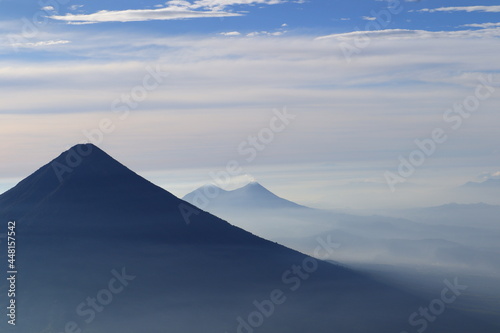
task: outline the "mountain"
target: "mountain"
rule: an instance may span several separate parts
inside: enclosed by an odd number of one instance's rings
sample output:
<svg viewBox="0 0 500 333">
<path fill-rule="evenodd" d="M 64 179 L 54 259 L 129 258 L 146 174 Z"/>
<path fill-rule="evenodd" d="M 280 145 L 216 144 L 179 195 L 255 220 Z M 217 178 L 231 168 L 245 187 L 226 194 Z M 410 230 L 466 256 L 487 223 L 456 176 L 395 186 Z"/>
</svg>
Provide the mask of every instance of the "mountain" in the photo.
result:
<svg viewBox="0 0 500 333">
<path fill-rule="evenodd" d="M 267 239 L 274 239 L 274 235 L 287 236 L 299 236 L 295 233 L 303 234 L 305 220 L 308 225 L 308 233 L 317 233 L 328 228 L 322 221 L 327 220 L 332 214 L 319 210 L 303 206 L 278 196 L 257 182 L 252 182 L 238 189 L 228 191 L 213 185 L 205 185 L 185 195 L 182 199 L 195 206 L 231 222 L 244 229 Z"/>
<path fill-rule="evenodd" d="M 429 302 L 373 280 L 365 275 L 343 267 L 320 261 L 253 235 L 191 205 L 139 176 L 93 145 L 76 145 L 0 196 L 0 220 L 4 229 L 8 221 L 16 221 L 16 267 L 17 273 L 15 303 L 19 312 L 15 327 L 2 320 L 0 326 L 1 332 L 88 333 L 232 332 L 243 333 L 264 332 L 338 332 L 343 333 L 397 331 L 408 327 L 408 316 Z M 448 309 L 428 332 L 497 332 L 498 328 Z M 7 308 L 13 286 L 3 268 L 0 285 L 0 307 Z M 318 254 L 330 251 L 328 242 L 319 242 Z M 0 261 L 7 263 L 6 247 L 2 246 Z"/>
<path fill-rule="evenodd" d="M 19 231 L 23 233 L 79 235 L 86 234 L 117 237 L 150 238 L 151 236 L 172 242 L 195 242 L 210 243 L 230 242 L 232 238 L 245 243 L 263 242 L 242 230 L 211 216 L 201 219 L 199 215 L 193 214 L 190 219 L 189 229 L 181 213 L 179 206 L 183 202 L 170 193 L 142 178 L 93 145 L 79 145 L 64 153 L 0 196 L 0 218 L 19 221 Z M 81 152 L 91 152 L 85 157 Z"/>
<path fill-rule="evenodd" d="M 330 259 L 345 263 L 352 262 L 351 258 L 373 264 L 376 258 L 377 263 L 394 262 L 417 262 L 431 264 L 437 256 L 439 246 L 434 247 L 435 258 L 423 254 L 431 248 L 425 244 L 427 240 L 442 240 L 441 247 L 448 248 L 450 243 L 458 244 L 456 253 L 460 252 L 460 246 L 477 248 L 479 252 L 498 248 L 498 241 L 500 206 L 490 205 L 482 203 L 474 204 L 449 204 L 436 207 L 386 211 L 381 215 L 372 215 L 366 216 L 309 208 L 302 206 L 298 210 L 295 206 L 279 205 L 267 206 L 263 204 L 243 205 L 233 204 L 247 193 L 253 194 L 246 196 L 252 203 L 270 201 L 276 196 L 258 184 L 254 183 L 234 191 L 224 191 L 212 185 L 198 189 L 184 198 L 193 203 L 203 203 L 201 199 L 211 197 L 210 204 L 200 207 L 262 237 L 275 241 L 297 250 L 310 254 L 315 247 L 315 239 L 320 235 L 334 235 L 335 242 L 343 244 L 342 249 L 337 250 Z M 470 260 L 471 267 L 484 260 Z M 414 251 L 416 244 L 422 244 L 420 251 Z M 446 260 L 446 264 L 451 264 L 455 260 Z M 465 259 L 471 256 L 460 256 Z"/>
<path fill-rule="evenodd" d="M 202 206 L 208 208 L 215 208 L 213 209 L 228 207 L 240 209 L 288 209 L 292 208 L 303 209 L 308 209 L 308 207 L 302 206 L 288 200 L 282 198 L 274 194 L 257 182 L 251 182 L 245 186 L 234 190 L 228 191 L 222 189 L 214 185 L 205 185 L 184 196 L 183 199 L 198 207 Z"/>
</svg>

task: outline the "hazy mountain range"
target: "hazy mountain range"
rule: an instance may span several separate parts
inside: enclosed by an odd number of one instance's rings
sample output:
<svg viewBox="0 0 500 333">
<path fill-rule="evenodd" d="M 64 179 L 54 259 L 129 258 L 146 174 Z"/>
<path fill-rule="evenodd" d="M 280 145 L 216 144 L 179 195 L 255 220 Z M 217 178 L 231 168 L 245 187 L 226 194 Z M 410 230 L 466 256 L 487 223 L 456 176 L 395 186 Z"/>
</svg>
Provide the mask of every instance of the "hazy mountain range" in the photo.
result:
<svg viewBox="0 0 500 333">
<path fill-rule="evenodd" d="M 250 184 L 241 189 L 225 193 L 224 200 L 215 198 L 216 205 L 206 204 L 208 210 L 231 221 L 244 228 L 264 237 L 278 242 L 294 249 L 313 255 L 319 239 L 328 239 L 339 246 L 329 254 L 329 259 L 369 273 L 385 281 L 389 281 L 422 294 L 438 289 L 444 276 L 458 275 L 474 288 L 465 301 L 454 305 L 466 309 L 474 308 L 481 313 L 492 313 L 490 318 L 500 324 L 500 318 L 494 314 L 500 311 L 500 294 L 495 282 L 500 278 L 500 246 L 498 242 L 500 235 L 500 206 L 482 204 L 449 204 L 437 207 L 400 210 L 382 210 L 376 215 L 353 211 L 347 212 L 322 210 L 303 207 L 290 209 L 288 205 L 276 205 L 271 209 L 264 205 L 260 205 L 258 197 L 262 191 L 248 191 L 252 188 L 262 188 L 262 185 Z M 231 193 L 245 192 L 248 205 L 236 208 L 232 204 Z M 183 198 L 189 201 L 194 193 L 200 193 L 201 188 Z"/>
<path fill-rule="evenodd" d="M 376 239 L 388 240 L 397 239 L 438 243 L 442 239 L 444 248 L 449 248 L 452 242 L 458 245 L 483 247 L 489 249 L 498 247 L 498 234 L 500 230 L 500 206 L 482 204 L 451 204 L 435 207 L 400 210 L 386 210 L 367 215 L 363 212 L 346 212 L 335 210 L 320 210 L 299 205 L 278 197 L 258 183 L 254 182 L 234 191 L 225 191 L 212 185 L 202 187 L 186 195 L 183 199 L 193 204 L 204 203 L 201 207 L 242 227 L 270 239 L 284 241 L 288 238 L 305 238 L 324 233 L 336 233 L 343 232 L 365 238 L 364 246 Z M 206 193 L 222 193 L 212 197 Z M 375 253 L 368 253 L 371 257 Z"/>
</svg>

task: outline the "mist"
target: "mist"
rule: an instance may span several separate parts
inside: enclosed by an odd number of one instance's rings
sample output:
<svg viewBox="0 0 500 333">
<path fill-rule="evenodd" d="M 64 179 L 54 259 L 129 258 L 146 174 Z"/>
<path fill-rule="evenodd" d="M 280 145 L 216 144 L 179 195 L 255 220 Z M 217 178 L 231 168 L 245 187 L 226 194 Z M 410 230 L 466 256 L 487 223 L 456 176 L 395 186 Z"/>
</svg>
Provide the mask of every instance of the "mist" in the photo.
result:
<svg viewBox="0 0 500 333">
<path fill-rule="evenodd" d="M 427 297 L 432 297 L 442 289 L 444 279 L 456 279 L 468 287 L 454 307 L 464 310 L 474 309 L 487 320 L 498 322 L 495 312 L 499 310 L 500 292 L 497 287 L 497 282 L 500 278 L 500 224 L 498 218 L 500 214 L 500 206 L 484 204 L 450 204 L 425 208 L 362 210 L 321 210 L 303 206 L 293 207 L 280 206 L 264 207 L 257 201 L 252 201 L 250 196 L 245 196 L 245 204 L 233 200 L 230 190 L 226 196 L 216 197 L 204 208 L 222 218 L 255 234 L 306 254 L 366 273 L 374 278 L 397 286 L 403 290 Z M 328 251 L 323 250 L 322 245 L 328 245 Z M 241 198 L 241 193 L 235 190 Z"/>
</svg>

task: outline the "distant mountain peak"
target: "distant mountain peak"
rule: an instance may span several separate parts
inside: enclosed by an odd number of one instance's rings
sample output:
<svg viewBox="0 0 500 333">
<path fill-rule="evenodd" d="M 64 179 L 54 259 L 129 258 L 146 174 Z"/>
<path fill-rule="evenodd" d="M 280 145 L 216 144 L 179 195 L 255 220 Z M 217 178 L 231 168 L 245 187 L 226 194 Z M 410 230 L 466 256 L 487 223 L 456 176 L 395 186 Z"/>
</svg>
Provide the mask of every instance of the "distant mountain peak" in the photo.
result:
<svg viewBox="0 0 500 333">
<path fill-rule="evenodd" d="M 199 207 L 202 208 L 224 207 L 235 208 L 262 208 L 269 209 L 292 208 L 309 208 L 302 206 L 278 196 L 256 181 L 252 181 L 242 187 L 228 191 L 221 189 L 215 186 L 211 187 L 203 186 L 185 195 L 183 199 L 195 205 L 200 205 L 201 202 L 206 207 Z M 210 191 L 213 189 L 218 189 L 220 190 Z"/>
</svg>

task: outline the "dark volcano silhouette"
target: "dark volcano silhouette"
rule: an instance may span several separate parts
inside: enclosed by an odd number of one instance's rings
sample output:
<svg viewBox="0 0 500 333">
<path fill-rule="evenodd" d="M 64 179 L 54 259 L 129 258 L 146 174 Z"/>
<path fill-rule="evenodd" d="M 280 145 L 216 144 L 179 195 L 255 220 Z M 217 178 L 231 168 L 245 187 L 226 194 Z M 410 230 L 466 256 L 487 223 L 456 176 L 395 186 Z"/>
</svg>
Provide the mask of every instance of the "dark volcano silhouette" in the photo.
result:
<svg viewBox="0 0 500 333">
<path fill-rule="evenodd" d="M 181 213 L 180 204 L 187 205 L 170 193 L 144 179 L 112 158 L 94 145 L 77 145 L 37 171 L 0 197 L 0 218 L 19 221 L 20 232 L 47 234 L 83 235 L 146 238 L 155 237 L 164 241 L 184 243 L 189 242 L 209 243 L 214 242 L 262 243 L 264 241 L 252 236 L 242 230 L 212 216 L 203 214 L 193 214 L 189 219 L 189 228 Z M 90 152 L 86 157 L 80 152 Z"/>
<path fill-rule="evenodd" d="M 430 303 L 376 282 L 365 276 L 345 268 L 316 260 L 297 252 L 255 236 L 193 206 L 137 175 L 93 145 L 78 145 L 64 153 L 0 196 L 0 221 L 4 226 L 10 219 L 17 222 L 17 264 L 18 276 L 16 298 L 18 310 L 17 326 L 10 326 L 4 319 L 0 324 L 0 332 L 43 332 L 47 333 L 76 332 L 108 333 L 167 332 L 191 333 L 316 332 L 399 332 L 408 327 L 409 314 Z M 454 313 L 450 308 L 431 325 L 427 332 L 496 332 L 496 329 Z M 6 310 L 8 284 L 3 272 L 1 286 L 1 307 Z M 0 255 L 1 262 L 8 262 L 4 245 Z M 318 253 L 330 250 L 319 242 Z"/>
</svg>

